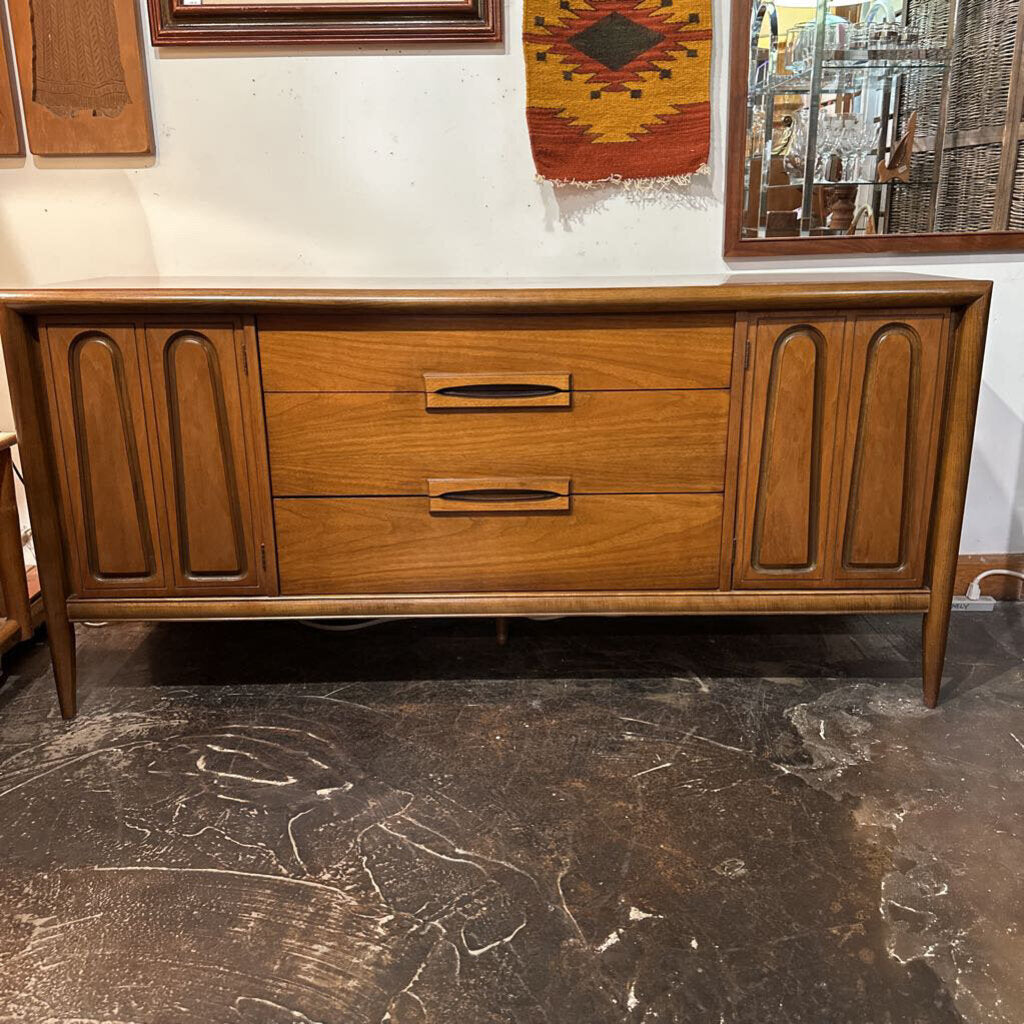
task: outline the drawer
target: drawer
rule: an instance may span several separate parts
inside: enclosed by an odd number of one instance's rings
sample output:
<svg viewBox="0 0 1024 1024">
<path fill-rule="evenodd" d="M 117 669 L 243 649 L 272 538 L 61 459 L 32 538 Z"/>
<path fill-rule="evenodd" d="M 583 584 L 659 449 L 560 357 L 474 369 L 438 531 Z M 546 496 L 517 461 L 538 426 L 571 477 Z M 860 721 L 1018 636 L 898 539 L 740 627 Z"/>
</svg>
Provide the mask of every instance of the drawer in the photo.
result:
<svg viewBox="0 0 1024 1024">
<path fill-rule="evenodd" d="M 430 476 L 532 475 L 570 475 L 577 493 L 640 491 L 721 491 L 724 483 L 729 405 L 729 391 L 693 391 L 573 392 L 570 405 L 520 409 L 427 410 L 424 394 L 269 393 L 265 396 L 272 484 L 275 496 L 332 495 L 423 495 Z"/>
<path fill-rule="evenodd" d="M 294 318 L 260 317 L 259 340 L 264 388 L 268 391 L 422 391 L 424 373 L 572 374 L 577 390 L 721 388 L 729 387 L 734 327 L 733 315 L 702 315 L 458 317 L 430 318 L 400 317 L 298 322 Z"/>
<path fill-rule="evenodd" d="M 431 513 L 438 503 L 425 497 L 276 499 L 275 509 L 282 594 L 415 593 L 572 590 L 712 589 L 718 587 L 723 507 L 722 496 L 714 494 L 680 494 L 672 495 L 573 495 L 567 511 Z"/>
</svg>

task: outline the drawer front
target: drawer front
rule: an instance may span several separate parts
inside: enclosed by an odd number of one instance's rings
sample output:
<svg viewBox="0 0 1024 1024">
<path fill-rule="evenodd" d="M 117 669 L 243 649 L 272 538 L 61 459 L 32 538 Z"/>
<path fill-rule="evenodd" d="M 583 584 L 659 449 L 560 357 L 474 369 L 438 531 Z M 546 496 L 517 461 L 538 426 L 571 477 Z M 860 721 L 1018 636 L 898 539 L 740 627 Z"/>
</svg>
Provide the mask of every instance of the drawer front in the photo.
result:
<svg viewBox="0 0 1024 1024">
<path fill-rule="evenodd" d="M 537 590 L 609 590 L 712 589 L 718 586 L 723 506 L 722 496 L 714 494 L 680 494 L 672 495 L 573 495 L 568 512 L 431 512 L 431 500 L 425 497 L 276 499 L 275 508 L 282 594 L 313 594 L 530 591 Z"/>
<path fill-rule="evenodd" d="M 275 496 L 334 495 L 423 495 L 429 476 L 537 475 L 570 475 L 576 493 L 721 491 L 725 473 L 729 394 L 725 391 L 614 392 L 573 392 L 571 406 L 528 409 L 427 410 L 423 394 L 266 394 L 266 408 L 272 483 Z"/>
<path fill-rule="evenodd" d="M 294 318 L 261 317 L 259 335 L 264 388 L 269 391 L 423 391 L 423 374 L 572 374 L 575 389 L 643 389 L 728 388 L 735 321 L 731 314 L 689 316 L 455 317 L 426 319 L 409 317 L 362 320 L 297 322 Z"/>
</svg>

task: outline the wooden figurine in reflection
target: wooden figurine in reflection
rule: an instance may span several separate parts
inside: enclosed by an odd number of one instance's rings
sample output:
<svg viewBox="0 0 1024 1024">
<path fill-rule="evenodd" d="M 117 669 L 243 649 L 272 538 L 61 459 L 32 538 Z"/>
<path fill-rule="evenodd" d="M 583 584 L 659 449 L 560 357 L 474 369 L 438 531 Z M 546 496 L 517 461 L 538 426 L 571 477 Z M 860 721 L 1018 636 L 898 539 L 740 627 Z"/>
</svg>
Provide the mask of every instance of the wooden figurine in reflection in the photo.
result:
<svg viewBox="0 0 1024 1024">
<path fill-rule="evenodd" d="M 864 235 L 873 235 L 877 234 L 877 228 L 874 216 L 871 210 L 867 205 L 862 205 L 853 218 L 847 233 L 852 236 L 857 234 L 862 221 L 864 222 Z"/>
<path fill-rule="evenodd" d="M 911 175 L 911 159 L 916 129 L 916 111 L 909 116 L 906 132 L 893 149 L 888 159 L 878 162 L 878 183 L 885 183 L 894 180 L 909 182 Z"/>
<path fill-rule="evenodd" d="M 773 140 L 772 147 L 772 154 L 776 157 L 781 157 L 789 155 L 793 144 L 795 127 L 793 117 L 789 115 L 785 115 L 782 119 L 782 128 Z"/>
<path fill-rule="evenodd" d="M 857 192 L 857 186 L 838 184 L 826 187 L 824 196 L 828 212 L 828 227 L 834 232 L 847 232 L 853 223 Z"/>
</svg>

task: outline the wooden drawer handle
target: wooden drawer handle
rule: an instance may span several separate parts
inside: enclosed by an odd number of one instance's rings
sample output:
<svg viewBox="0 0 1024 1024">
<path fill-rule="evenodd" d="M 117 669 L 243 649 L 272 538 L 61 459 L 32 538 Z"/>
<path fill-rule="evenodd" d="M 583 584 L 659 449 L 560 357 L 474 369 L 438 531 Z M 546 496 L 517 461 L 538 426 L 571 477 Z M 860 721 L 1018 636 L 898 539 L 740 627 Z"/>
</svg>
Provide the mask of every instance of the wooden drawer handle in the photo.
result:
<svg viewBox="0 0 1024 1024">
<path fill-rule="evenodd" d="M 487 512 L 548 512 L 569 511 L 571 482 L 568 478 L 523 480 L 506 478 L 478 478 L 474 479 L 432 479 L 428 481 L 429 509 L 432 514 Z"/>
<path fill-rule="evenodd" d="M 451 501 L 461 501 L 473 503 L 500 503 L 542 501 L 547 501 L 563 497 L 556 492 L 544 489 L 517 488 L 501 489 L 475 488 L 477 489 L 450 490 L 437 496 L 440 500 Z"/>
<path fill-rule="evenodd" d="M 567 408 L 571 406 L 572 396 L 571 373 L 494 374 L 445 374 L 425 373 L 423 376 L 427 410 L 527 409 L 542 408 Z"/>
<path fill-rule="evenodd" d="M 563 389 L 552 385 L 503 383 L 492 384 L 472 384 L 454 385 L 438 389 L 434 394 L 449 397 L 492 399 L 523 399 L 545 397 L 563 393 Z"/>
</svg>

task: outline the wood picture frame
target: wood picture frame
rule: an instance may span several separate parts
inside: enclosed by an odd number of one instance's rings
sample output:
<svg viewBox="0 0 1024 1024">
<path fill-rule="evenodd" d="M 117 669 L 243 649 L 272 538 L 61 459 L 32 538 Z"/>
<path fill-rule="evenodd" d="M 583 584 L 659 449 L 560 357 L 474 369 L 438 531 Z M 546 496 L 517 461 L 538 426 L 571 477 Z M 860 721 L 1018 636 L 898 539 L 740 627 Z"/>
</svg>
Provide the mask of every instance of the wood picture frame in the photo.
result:
<svg viewBox="0 0 1024 1024">
<path fill-rule="evenodd" d="M 8 33 L 5 6 L 0 0 L 0 157 L 19 157 L 24 155 L 24 142 L 18 105 L 15 92 L 16 88 L 12 56 L 13 52 Z"/>
<path fill-rule="evenodd" d="M 804 237 L 790 236 L 743 238 L 744 202 L 744 167 L 746 143 L 751 14 L 751 0 L 731 0 L 728 89 L 729 98 L 725 198 L 724 256 L 729 259 L 777 257 L 913 253 L 928 254 L 1024 251 L 1024 230 L 984 230 L 975 232 L 853 235 Z M 1024 75 L 1016 73 L 1012 77 L 1007 116 L 1007 135 L 1017 125 L 1021 125 L 1024 114 Z M 1017 29 L 1017 50 L 1024 44 L 1024 21 L 1022 17 Z"/>
<path fill-rule="evenodd" d="M 354 43 L 475 43 L 500 42 L 503 29 L 503 0 L 256 0 L 148 0 L 152 40 L 154 46 L 309 46 Z"/>
<path fill-rule="evenodd" d="M 149 156 L 155 152 L 147 75 L 142 47 L 141 26 L 136 0 L 53 0 L 8 0 L 29 148 L 39 156 Z"/>
</svg>

